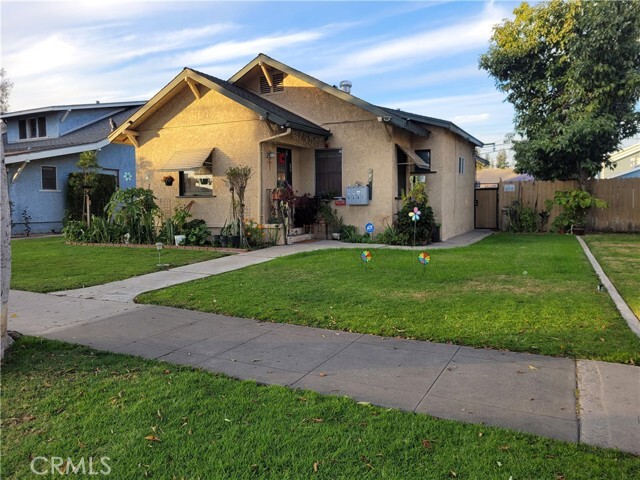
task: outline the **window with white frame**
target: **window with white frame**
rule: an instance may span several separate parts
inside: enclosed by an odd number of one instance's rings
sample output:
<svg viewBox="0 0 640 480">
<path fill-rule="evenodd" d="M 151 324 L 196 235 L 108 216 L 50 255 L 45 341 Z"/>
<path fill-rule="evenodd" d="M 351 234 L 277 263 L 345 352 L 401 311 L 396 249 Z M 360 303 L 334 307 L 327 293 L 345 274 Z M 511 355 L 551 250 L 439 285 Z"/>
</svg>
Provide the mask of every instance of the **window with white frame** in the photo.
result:
<svg viewBox="0 0 640 480">
<path fill-rule="evenodd" d="M 55 166 L 41 166 L 41 189 L 44 190 L 54 191 L 58 190 L 57 185 L 57 170 Z"/>
<path fill-rule="evenodd" d="M 458 174 L 462 175 L 464 174 L 465 164 L 465 158 L 461 156 L 460 156 L 458 160 Z"/>
<path fill-rule="evenodd" d="M 43 117 L 36 117 L 27 119 L 23 119 L 18 121 L 19 139 L 26 139 L 46 137 L 47 136 L 46 129 L 46 117 L 42 116 Z"/>
</svg>

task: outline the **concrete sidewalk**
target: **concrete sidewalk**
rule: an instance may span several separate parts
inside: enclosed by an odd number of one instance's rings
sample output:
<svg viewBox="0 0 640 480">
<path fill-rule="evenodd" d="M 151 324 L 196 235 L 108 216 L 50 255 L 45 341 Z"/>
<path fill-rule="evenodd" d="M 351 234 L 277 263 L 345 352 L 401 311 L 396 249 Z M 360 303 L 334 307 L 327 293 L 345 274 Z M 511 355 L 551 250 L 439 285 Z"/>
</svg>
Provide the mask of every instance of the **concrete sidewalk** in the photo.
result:
<svg viewBox="0 0 640 480">
<path fill-rule="evenodd" d="M 563 440 L 619 449 L 640 455 L 640 367 L 585 361 L 576 362 L 570 359 L 472 348 L 453 345 L 380 337 L 284 324 L 277 324 L 163 307 L 18 292 L 11 292 L 9 329 L 32 335 L 88 345 L 95 348 L 199 367 L 214 372 L 222 372 L 232 377 L 313 390 L 326 394 L 346 396 L 384 406 L 428 414 L 438 417 L 504 427 Z"/>
<path fill-rule="evenodd" d="M 273 259 L 299 253 L 327 249 L 345 248 L 378 249 L 396 248 L 429 250 L 467 246 L 482 240 L 491 234 L 491 230 L 475 230 L 445 241 L 424 247 L 401 247 L 378 244 L 352 244 L 329 240 L 312 241 L 290 245 L 272 247 L 229 256 L 135 277 L 120 281 L 79 289 L 54 292 L 52 295 L 123 302 L 132 302 L 135 297 L 142 293 L 214 275 L 223 273 L 266 262 Z"/>
</svg>

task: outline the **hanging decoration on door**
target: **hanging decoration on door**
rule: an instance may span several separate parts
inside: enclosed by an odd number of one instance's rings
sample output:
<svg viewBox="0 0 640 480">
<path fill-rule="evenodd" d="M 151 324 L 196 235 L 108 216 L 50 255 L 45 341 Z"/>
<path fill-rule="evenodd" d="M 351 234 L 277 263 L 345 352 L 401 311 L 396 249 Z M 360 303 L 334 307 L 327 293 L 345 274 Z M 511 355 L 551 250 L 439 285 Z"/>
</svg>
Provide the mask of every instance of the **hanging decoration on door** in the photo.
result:
<svg viewBox="0 0 640 480">
<path fill-rule="evenodd" d="M 278 153 L 278 164 L 283 165 L 285 165 L 286 161 L 286 153 L 283 151 L 282 151 Z"/>
</svg>

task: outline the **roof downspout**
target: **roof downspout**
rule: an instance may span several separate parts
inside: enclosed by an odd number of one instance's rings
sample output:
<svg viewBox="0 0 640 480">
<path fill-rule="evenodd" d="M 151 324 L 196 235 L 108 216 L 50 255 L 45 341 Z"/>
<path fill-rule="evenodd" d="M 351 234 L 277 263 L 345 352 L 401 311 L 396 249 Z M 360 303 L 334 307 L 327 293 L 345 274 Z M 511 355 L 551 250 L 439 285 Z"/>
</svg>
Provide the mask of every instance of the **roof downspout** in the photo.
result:
<svg viewBox="0 0 640 480">
<path fill-rule="evenodd" d="M 263 159 L 262 157 L 263 153 L 262 144 L 267 142 L 271 142 L 277 139 L 290 135 L 292 132 L 292 128 L 288 128 L 285 132 L 278 134 L 272 136 L 259 141 L 259 151 L 258 168 L 259 186 L 258 207 L 260 214 L 259 213 L 260 224 L 264 223 L 264 218 L 263 199 L 262 195 L 263 189 L 263 174 L 262 170 Z"/>
</svg>

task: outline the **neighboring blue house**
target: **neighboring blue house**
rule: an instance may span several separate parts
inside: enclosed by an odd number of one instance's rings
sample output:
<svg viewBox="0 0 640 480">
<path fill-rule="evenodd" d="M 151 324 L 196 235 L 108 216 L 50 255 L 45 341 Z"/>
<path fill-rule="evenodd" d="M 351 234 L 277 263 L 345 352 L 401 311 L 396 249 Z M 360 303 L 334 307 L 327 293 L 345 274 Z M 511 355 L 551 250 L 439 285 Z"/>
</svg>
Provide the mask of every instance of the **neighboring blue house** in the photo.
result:
<svg viewBox="0 0 640 480">
<path fill-rule="evenodd" d="M 57 106 L 5 113 L 0 116 L 6 125 L 6 132 L 2 136 L 9 183 L 9 195 L 13 210 L 12 219 L 14 226 L 13 233 L 18 234 L 24 233 L 23 211 L 30 216 L 31 233 L 48 233 L 60 231 L 65 213 L 66 192 L 68 175 L 79 170 L 76 166 L 80 153 L 91 150 L 97 150 L 98 162 L 102 169 L 99 173 L 114 175 L 118 186 L 122 188 L 134 187 L 136 179 L 135 154 L 133 147 L 108 143 L 107 136 L 146 102 L 137 101 L 113 103 Z"/>
</svg>

